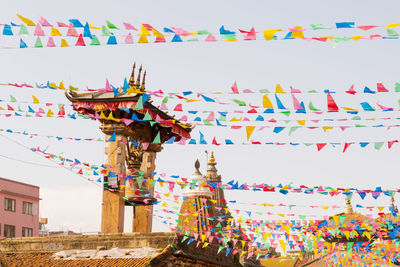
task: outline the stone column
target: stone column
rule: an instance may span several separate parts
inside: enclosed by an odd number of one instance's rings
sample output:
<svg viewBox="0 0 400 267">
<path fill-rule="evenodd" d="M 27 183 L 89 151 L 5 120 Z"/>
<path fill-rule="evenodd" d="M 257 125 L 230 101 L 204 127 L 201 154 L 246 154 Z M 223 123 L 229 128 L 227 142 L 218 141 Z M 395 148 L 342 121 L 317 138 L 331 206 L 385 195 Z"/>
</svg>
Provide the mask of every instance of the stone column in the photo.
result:
<svg viewBox="0 0 400 267">
<path fill-rule="evenodd" d="M 153 205 L 148 205 L 146 206 L 133 206 L 133 214 L 134 212 L 133 220 L 132 231 L 135 232 L 147 233 L 152 232 L 153 210 Z M 161 145 L 151 144 L 143 154 L 142 163 L 140 169 L 140 171 L 144 172 L 144 176 L 147 180 L 146 186 L 151 192 L 152 197 L 154 193 L 154 187 L 151 187 L 151 180 L 153 179 L 153 175 L 151 174 L 156 168 L 155 164 L 156 154 L 158 152 L 162 149 Z"/>
<path fill-rule="evenodd" d="M 124 214 L 125 202 L 123 198 L 124 196 L 124 192 L 123 188 L 121 189 L 120 185 L 124 184 L 124 176 L 119 176 L 116 178 L 109 178 L 109 185 L 103 185 L 102 213 L 101 224 L 101 233 L 121 233 L 124 229 Z M 105 140 L 108 140 L 115 131 L 116 135 L 116 142 L 106 142 L 105 151 L 106 158 L 105 163 L 109 170 L 116 174 L 125 174 L 126 140 L 126 126 L 121 123 L 105 123 L 103 122 L 100 128 L 105 135 Z"/>
</svg>

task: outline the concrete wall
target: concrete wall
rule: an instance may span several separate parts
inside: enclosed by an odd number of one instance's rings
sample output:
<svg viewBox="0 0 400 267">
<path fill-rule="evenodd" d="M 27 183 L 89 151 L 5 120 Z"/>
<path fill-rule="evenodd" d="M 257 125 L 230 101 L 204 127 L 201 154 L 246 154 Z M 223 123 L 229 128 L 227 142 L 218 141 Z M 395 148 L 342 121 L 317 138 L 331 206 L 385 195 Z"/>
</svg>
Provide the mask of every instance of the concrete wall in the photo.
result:
<svg viewBox="0 0 400 267">
<path fill-rule="evenodd" d="M 0 178 L 0 236 L 4 236 L 4 224 L 13 225 L 15 226 L 15 237 L 22 237 L 22 227 L 33 228 L 33 236 L 38 236 L 39 232 L 39 187 L 11 180 Z M 16 203 L 15 212 L 5 210 L 5 198 L 15 199 Z M 23 201 L 29 202 L 33 204 L 32 215 L 24 214 L 22 213 L 23 207 Z"/>
<path fill-rule="evenodd" d="M 114 247 L 130 249 L 129 248 L 151 247 L 156 248 L 164 248 L 173 242 L 176 233 L 168 232 L 160 232 L 158 233 L 127 233 L 105 234 L 94 235 L 72 236 L 42 237 L 31 237 L 7 239 L 0 239 L 0 249 L 3 253 L 16 252 L 55 252 L 63 250 L 78 249 L 96 249 L 99 247 L 110 249 Z"/>
</svg>

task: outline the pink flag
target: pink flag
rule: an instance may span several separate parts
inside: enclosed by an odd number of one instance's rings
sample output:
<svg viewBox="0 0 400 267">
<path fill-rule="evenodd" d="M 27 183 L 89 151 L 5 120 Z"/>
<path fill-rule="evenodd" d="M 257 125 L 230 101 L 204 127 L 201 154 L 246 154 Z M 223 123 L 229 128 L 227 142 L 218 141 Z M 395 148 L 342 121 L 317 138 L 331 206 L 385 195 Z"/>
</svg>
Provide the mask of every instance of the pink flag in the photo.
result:
<svg viewBox="0 0 400 267">
<path fill-rule="evenodd" d="M 52 27 L 52 26 L 46 19 L 41 16 L 38 22 L 39 23 L 44 27 Z"/>
<path fill-rule="evenodd" d="M 369 30 L 373 28 L 378 27 L 379 26 L 374 26 L 370 25 L 372 26 L 360 26 L 356 27 L 358 28 L 365 31 Z"/>
<path fill-rule="evenodd" d="M 155 43 L 165 43 L 166 41 L 167 40 L 163 37 L 156 37 Z"/>
<path fill-rule="evenodd" d="M 58 27 L 68 27 L 68 25 L 62 22 L 57 22 Z"/>
<path fill-rule="evenodd" d="M 300 104 L 300 103 L 296 97 L 295 97 L 293 93 L 292 92 L 292 97 L 293 101 L 294 109 L 299 110 L 303 110 L 303 108 Z"/>
<path fill-rule="evenodd" d="M 79 35 L 75 28 L 74 27 L 72 23 L 70 23 L 68 27 L 67 36 L 69 36 L 78 37 Z"/>
<path fill-rule="evenodd" d="M 135 27 L 128 23 L 124 22 L 123 23 L 124 25 L 126 30 L 133 30 L 137 31 L 137 29 Z"/>
<path fill-rule="evenodd" d="M 217 41 L 215 37 L 211 35 L 208 35 L 206 39 L 204 40 L 207 42 L 212 42 Z"/>
<path fill-rule="evenodd" d="M 126 36 L 125 40 L 125 44 L 133 44 L 134 43 L 133 38 L 131 33 L 130 33 Z"/>
<path fill-rule="evenodd" d="M 39 25 L 41 24 L 37 24 L 36 28 L 35 29 L 34 36 L 45 36 L 45 34 L 41 26 Z"/>
<path fill-rule="evenodd" d="M 239 94 L 238 87 L 237 86 L 237 82 L 235 81 L 231 88 L 234 94 Z"/>
<path fill-rule="evenodd" d="M 300 93 L 302 92 L 298 89 L 295 89 L 291 86 L 290 85 L 291 93 Z"/>
<path fill-rule="evenodd" d="M 384 105 L 380 105 L 377 101 L 377 105 L 384 111 L 393 111 L 393 108 L 382 106 Z"/>
<path fill-rule="evenodd" d="M 47 47 L 56 47 L 56 46 L 52 37 L 50 37 L 48 38 Z"/>
<path fill-rule="evenodd" d="M 214 112 L 211 112 L 207 118 L 208 121 L 214 121 Z"/>
<path fill-rule="evenodd" d="M 176 111 L 183 111 L 181 102 L 180 104 L 177 104 L 173 110 Z"/>
</svg>

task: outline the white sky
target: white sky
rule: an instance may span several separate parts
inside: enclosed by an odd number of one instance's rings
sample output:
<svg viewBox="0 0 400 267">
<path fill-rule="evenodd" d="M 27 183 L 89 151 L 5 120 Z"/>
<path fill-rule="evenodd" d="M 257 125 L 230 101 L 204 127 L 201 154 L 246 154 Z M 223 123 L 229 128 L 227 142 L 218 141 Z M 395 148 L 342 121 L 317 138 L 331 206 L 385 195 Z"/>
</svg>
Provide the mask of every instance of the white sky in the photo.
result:
<svg viewBox="0 0 400 267">
<path fill-rule="evenodd" d="M 276 83 L 280 83 L 286 91 L 290 85 L 305 91 L 329 89 L 342 92 L 354 84 L 359 91 L 366 85 L 375 90 L 377 82 L 383 82 L 390 90 L 398 80 L 399 40 L 364 41 L 344 43 L 332 49 L 332 43 L 306 42 L 298 39 L 270 42 L 260 41 L 229 43 L 225 42 L 122 45 L 110 47 L 19 49 L 0 49 L 0 82 L 28 82 L 62 81 L 81 87 L 88 86 L 94 88 L 103 87 L 107 77 L 113 85 L 119 85 L 130 72 L 133 61 L 143 64 L 148 73 L 147 88 L 151 90 L 163 89 L 173 91 L 198 90 L 213 90 L 228 91 L 236 79 L 240 89 L 274 89 Z M 75 1 L 39 1 L 10 1 L 0 9 L 1 23 L 20 22 L 15 13 L 19 13 L 35 21 L 41 16 L 53 23 L 74 18 L 103 25 L 105 18 L 118 25 L 125 21 L 139 27 L 143 22 L 158 28 L 173 26 L 195 31 L 205 29 L 216 33 L 222 24 L 228 29 L 250 29 L 253 25 L 257 31 L 301 25 L 309 28 L 309 23 L 333 26 L 335 22 L 354 21 L 358 25 L 384 25 L 398 22 L 399 1 L 391 1 L 217 1 Z M 243 183 L 287 183 L 341 187 L 373 188 L 380 186 L 391 188 L 399 188 L 397 158 L 400 146 L 396 145 L 389 151 L 386 147 L 377 152 L 371 147 L 363 149 L 355 145 L 343 154 L 340 148 L 327 147 L 320 152 L 314 147 L 240 146 L 176 146 L 166 146 L 157 157 L 157 170 L 189 177 L 193 171 L 193 164 L 196 158 L 205 160 L 204 150 L 215 150 L 217 166 L 225 181 L 236 179 Z M 35 166 L 0 157 L 0 176 L 41 186 L 41 216 L 49 218 L 49 228 L 53 230 L 70 229 L 77 231 L 98 231 L 100 227 L 101 188 L 64 169 Z M 254 135 L 261 140 L 309 142 L 378 141 L 398 139 L 399 129 L 362 129 L 334 130 L 324 134 L 321 130 L 299 130 L 290 138 L 285 131 L 278 135 L 267 129 Z M 38 118 L 6 118 L 0 116 L 1 127 L 49 135 L 60 135 L 76 137 L 103 137 L 96 121 Z M 28 138 L 16 135 L 4 135 L 30 147 L 37 146 L 48 147 L 48 151 L 100 165 L 104 160 L 104 144 L 100 142 L 57 141 L 45 138 Z M 227 198 L 245 202 L 266 202 L 305 205 L 344 205 L 343 197 L 288 194 L 256 193 L 244 192 L 226 192 Z M 68 103 L 62 93 L 44 90 L 1 87 L 0 99 L 8 99 L 10 93 L 21 101 L 31 101 L 32 94 L 47 102 Z M 397 94 L 384 96 L 347 95 L 334 95 L 339 106 L 343 103 L 353 107 L 364 101 L 397 107 Z M 47 165 L 53 164 L 1 137 L 1 155 Z M 218 140 L 232 134 L 238 141 L 245 138 L 245 132 L 224 131 L 212 127 L 200 129 L 209 138 L 217 134 Z M 389 204 L 389 199 L 383 196 L 376 200 L 369 196 L 363 201 L 354 195 L 354 203 L 382 206 Z M 326 106 L 325 95 L 311 96 L 318 108 Z M 156 222 L 153 231 L 168 231 L 163 224 Z M 298 209 L 299 214 L 317 213 L 313 208 Z M 291 108 L 291 99 L 287 96 L 282 98 Z M 130 231 L 131 226 L 127 219 L 125 230 Z M 393 117 L 399 116 L 397 111 L 386 115 Z M 332 29 L 331 33 L 340 35 L 341 31 Z M 308 103 L 310 95 L 300 97 Z M 198 139 L 197 128 L 193 135 Z M 286 209 L 279 212 L 292 213 Z M 284 119 L 274 114 L 275 119 Z M 201 106 L 205 111 L 209 106 Z"/>
</svg>

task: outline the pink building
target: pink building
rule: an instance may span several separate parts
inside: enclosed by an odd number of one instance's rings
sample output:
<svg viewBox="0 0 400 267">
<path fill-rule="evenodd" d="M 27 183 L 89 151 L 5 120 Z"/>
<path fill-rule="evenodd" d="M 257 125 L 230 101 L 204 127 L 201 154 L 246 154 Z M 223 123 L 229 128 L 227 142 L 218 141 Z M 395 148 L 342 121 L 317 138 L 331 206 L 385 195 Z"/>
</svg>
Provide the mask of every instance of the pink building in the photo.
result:
<svg viewBox="0 0 400 267">
<path fill-rule="evenodd" d="M 16 237 L 39 236 L 39 187 L 7 179 L 0 178 L 0 237 Z"/>
</svg>

